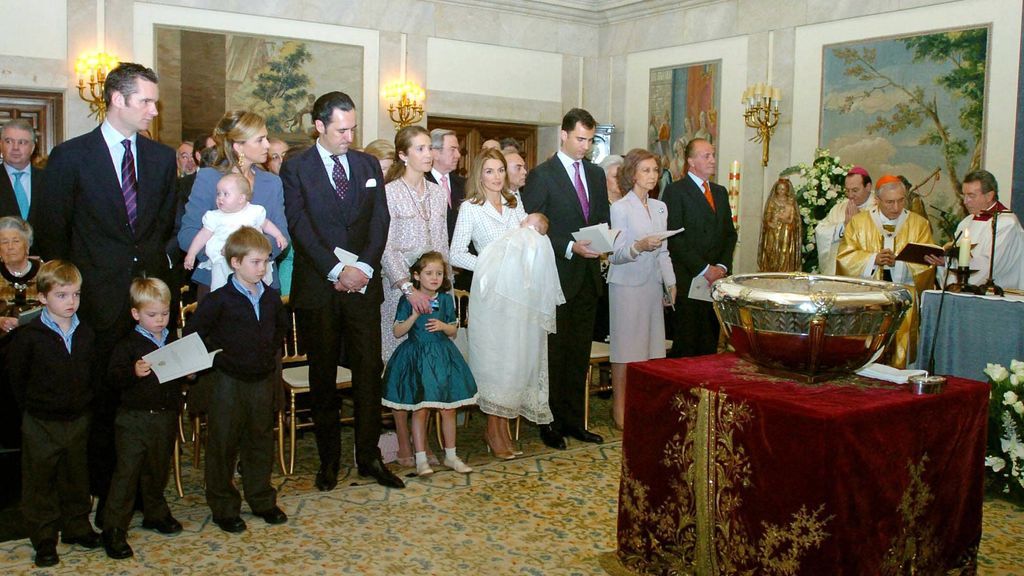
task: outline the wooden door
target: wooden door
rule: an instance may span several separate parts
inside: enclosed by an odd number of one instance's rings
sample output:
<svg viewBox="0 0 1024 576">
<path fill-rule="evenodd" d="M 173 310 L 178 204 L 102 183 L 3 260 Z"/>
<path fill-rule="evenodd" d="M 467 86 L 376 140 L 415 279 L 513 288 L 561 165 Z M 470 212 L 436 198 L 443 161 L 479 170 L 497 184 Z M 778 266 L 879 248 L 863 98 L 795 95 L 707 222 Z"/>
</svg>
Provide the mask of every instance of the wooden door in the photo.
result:
<svg viewBox="0 0 1024 576">
<path fill-rule="evenodd" d="M 37 131 L 36 147 L 33 158 L 33 165 L 44 161 L 53 147 L 63 141 L 64 128 L 63 117 L 63 92 L 42 92 L 0 89 L 0 126 L 10 120 L 19 118 L 29 121 Z"/>
<path fill-rule="evenodd" d="M 516 139 L 528 168 L 532 169 L 536 164 L 537 144 L 537 126 L 533 125 L 462 119 L 434 116 L 428 116 L 428 130 L 440 128 L 454 131 L 457 135 L 460 143 L 462 157 L 456 172 L 464 176 L 468 174 L 470 166 L 478 153 L 483 142 L 489 139 L 500 140 L 511 137 Z"/>
</svg>

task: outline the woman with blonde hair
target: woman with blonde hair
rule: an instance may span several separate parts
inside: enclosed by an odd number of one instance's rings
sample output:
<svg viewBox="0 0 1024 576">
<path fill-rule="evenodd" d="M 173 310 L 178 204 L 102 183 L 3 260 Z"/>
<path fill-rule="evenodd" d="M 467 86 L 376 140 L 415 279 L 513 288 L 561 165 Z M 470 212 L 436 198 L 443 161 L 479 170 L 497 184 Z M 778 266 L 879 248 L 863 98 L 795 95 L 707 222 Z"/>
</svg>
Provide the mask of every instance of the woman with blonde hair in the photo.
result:
<svg viewBox="0 0 1024 576">
<path fill-rule="evenodd" d="M 276 226 L 290 243 L 284 208 L 283 184 L 280 178 L 262 168 L 267 159 L 270 146 L 267 136 L 268 132 L 264 118 L 256 113 L 241 110 L 227 112 L 217 124 L 212 136 L 215 143 L 210 166 L 199 170 L 185 209 L 177 239 L 180 249 L 187 251 L 197 233 L 202 229 L 202 216 L 208 211 L 216 209 L 216 186 L 221 177 L 229 173 L 238 173 L 250 183 L 252 191 L 251 203 L 263 207 L 266 211 L 266 218 Z M 197 297 L 204 297 L 208 290 L 212 279 L 210 269 L 196 267 L 191 279 L 200 285 Z M 273 248 L 272 257 L 276 259 L 281 250 L 274 238 L 267 236 Z M 279 289 L 279 280 L 276 274 L 273 280 L 273 286 Z M 205 254 L 201 254 L 198 260 L 205 261 Z"/>
<path fill-rule="evenodd" d="M 384 139 L 378 139 L 371 142 L 364 148 L 364 152 L 373 156 L 379 161 L 381 167 L 382 173 L 387 174 L 394 161 L 395 155 L 395 148 L 392 142 Z"/>
<path fill-rule="evenodd" d="M 414 289 L 409 268 L 425 252 L 436 251 L 447 261 L 448 257 L 448 240 L 446 223 L 447 197 L 441 187 L 425 178 L 432 165 L 430 135 L 422 126 L 412 125 L 402 129 L 396 134 L 392 158 L 393 163 L 385 173 L 385 191 L 390 218 L 388 238 L 381 259 L 384 282 L 385 299 L 381 306 L 382 359 L 386 365 L 397 347 L 406 337 L 397 338 L 392 330 L 400 299 L 404 294 L 416 312 L 428 315 L 431 311 L 429 298 Z M 407 411 L 394 410 L 394 418 L 399 439 L 399 464 L 411 467 L 414 459 L 408 424 Z M 452 271 L 449 265 L 445 270 L 447 279 L 452 279 Z"/>
</svg>

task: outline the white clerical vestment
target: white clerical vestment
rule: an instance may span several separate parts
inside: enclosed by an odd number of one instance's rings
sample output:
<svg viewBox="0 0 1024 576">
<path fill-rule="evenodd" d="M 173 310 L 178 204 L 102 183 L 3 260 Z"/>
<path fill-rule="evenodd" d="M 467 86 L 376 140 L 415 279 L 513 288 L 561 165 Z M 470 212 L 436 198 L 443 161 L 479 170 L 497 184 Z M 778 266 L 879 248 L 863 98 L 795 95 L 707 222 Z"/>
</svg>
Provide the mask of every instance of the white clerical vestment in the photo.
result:
<svg viewBox="0 0 1024 576">
<path fill-rule="evenodd" d="M 992 272 L 994 283 L 1003 288 L 1024 289 L 1024 230 L 1014 213 L 1005 212 L 997 215 L 995 261 Z M 969 215 L 959 223 L 954 236 L 958 239 L 966 229 L 972 246 L 969 268 L 976 271 L 970 276 L 970 284 L 977 285 L 985 284 L 989 277 L 989 270 L 992 253 L 992 215 L 982 214 L 977 216 Z M 992 208 L 1004 210 L 1006 208 L 997 202 Z"/>
<path fill-rule="evenodd" d="M 820 274 L 831 275 L 836 275 L 836 258 L 840 242 L 844 234 L 846 222 L 846 211 L 850 200 L 845 197 L 831 209 L 824 219 L 820 221 L 815 229 L 815 241 L 818 254 L 818 269 Z M 864 204 L 859 206 L 860 211 L 870 210 L 876 206 L 876 196 L 872 193 L 868 197 Z"/>
</svg>

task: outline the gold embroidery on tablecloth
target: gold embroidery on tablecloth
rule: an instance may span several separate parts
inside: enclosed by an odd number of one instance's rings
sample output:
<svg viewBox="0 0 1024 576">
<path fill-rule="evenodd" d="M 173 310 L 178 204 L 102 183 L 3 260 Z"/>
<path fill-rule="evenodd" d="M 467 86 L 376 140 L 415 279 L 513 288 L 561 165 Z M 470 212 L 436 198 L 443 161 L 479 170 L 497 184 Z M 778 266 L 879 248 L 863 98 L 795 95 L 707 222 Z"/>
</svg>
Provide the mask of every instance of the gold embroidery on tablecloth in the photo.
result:
<svg viewBox="0 0 1024 576">
<path fill-rule="evenodd" d="M 887 576 L 902 576 L 908 574 L 942 574 L 946 571 L 940 566 L 941 559 L 938 541 L 934 526 L 924 520 L 925 515 L 935 498 L 931 489 L 922 478 L 925 474 L 925 463 L 929 461 L 926 453 L 919 463 L 907 462 L 906 466 L 910 476 L 910 482 L 900 499 L 899 508 L 900 527 L 890 546 L 882 563 L 882 575 Z"/>
<path fill-rule="evenodd" d="M 738 380 L 745 381 L 780 383 L 786 383 L 804 387 L 820 388 L 825 386 L 832 387 L 849 387 L 863 389 L 895 389 L 898 385 L 891 383 L 860 376 L 854 373 L 844 374 L 838 374 L 827 380 L 815 382 L 805 382 L 793 377 L 773 374 L 751 362 L 742 359 L 738 359 L 729 372 Z"/>
<path fill-rule="evenodd" d="M 809 550 L 819 547 L 828 534 L 824 529 L 833 516 L 824 517 L 824 504 L 810 512 L 805 505 L 792 515 L 788 525 L 780 526 L 763 522 L 761 540 L 751 541 L 750 528 L 741 521 L 742 493 L 752 485 L 750 463 L 743 446 L 734 441 L 734 435 L 752 421 L 751 409 L 744 403 L 730 402 L 725 393 L 696 388 L 673 397 L 673 408 L 680 412 L 679 422 L 685 425 L 685 432 L 675 434 L 666 447 L 659 463 L 669 477 L 670 494 L 666 501 L 652 509 L 648 501 L 649 488 L 631 474 L 627 458 L 623 458 L 623 490 L 620 498 L 621 512 L 631 520 L 624 534 L 619 557 L 625 567 L 642 574 L 691 575 L 729 575 L 764 574 L 785 576 L 798 573 L 802 556 Z"/>
</svg>

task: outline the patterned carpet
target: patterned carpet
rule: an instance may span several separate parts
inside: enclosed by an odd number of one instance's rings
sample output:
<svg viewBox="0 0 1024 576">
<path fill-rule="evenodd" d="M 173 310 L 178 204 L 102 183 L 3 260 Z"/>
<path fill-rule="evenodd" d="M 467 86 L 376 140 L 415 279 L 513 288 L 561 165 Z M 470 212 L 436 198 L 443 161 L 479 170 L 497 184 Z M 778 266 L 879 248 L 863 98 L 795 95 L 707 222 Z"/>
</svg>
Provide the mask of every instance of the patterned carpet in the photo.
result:
<svg viewBox="0 0 1024 576">
<path fill-rule="evenodd" d="M 45 571 L 33 568 L 31 547 L 26 539 L 0 544 L 0 564 L 6 574 L 256 574 L 355 574 L 364 575 L 463 574 L 592 575 L 605 573 L 601 566 L 615 546 L 615 517 L 622 444 L 608 425 L 607 401 L 594 398 L 594 429 L 609 441 L 599 447 L 571 441 L 567 452 L 551 452 L 540 443 L 535 426 L 523 427 L 523 458 L 498 463 L 482 449 L 483 419 L 477 416 L 460 430 L 460 453 L 477 471 L 465 477 L 442 468 L 429 479 L 406 478 L 408 487 L 403 491 L 386 490 L 345 470 L 336 490 L 322 494 L 311 487 L 316 465 L 311 433 L 302 438 L 295 476 L 274 476 L 280 491 L 280 505 L 291 517 L 286 525 L 270 526 L 242 510 L 250 529 L 240 535 L 228 535 L 212 524 L 201 493 L 201 473 L 185 468 L 186 497 L 168 496 L 173 511 L 186 530 L 171 538 L 140 528 L 141 516 L 137 515 L 128 537 L 137 554 L 131 560 L 111 561 L 101 552 L 60 545 L 61 564 Z M 979 574 L 1024 574 L 1020 551 L 1024 545 L 1024 511 L 1000 501 L 986 502 Z"/>
</svg>

